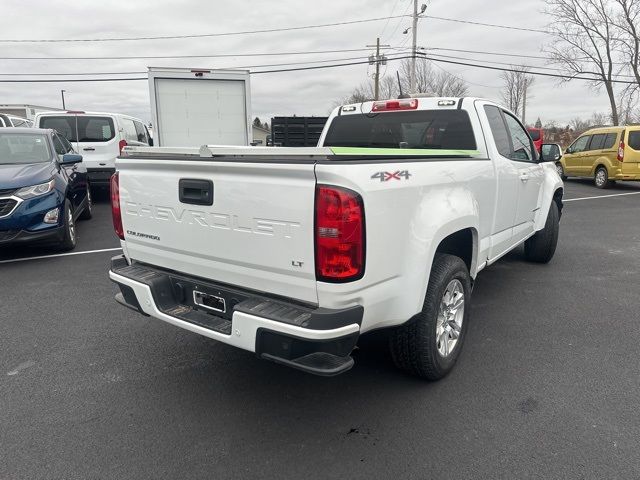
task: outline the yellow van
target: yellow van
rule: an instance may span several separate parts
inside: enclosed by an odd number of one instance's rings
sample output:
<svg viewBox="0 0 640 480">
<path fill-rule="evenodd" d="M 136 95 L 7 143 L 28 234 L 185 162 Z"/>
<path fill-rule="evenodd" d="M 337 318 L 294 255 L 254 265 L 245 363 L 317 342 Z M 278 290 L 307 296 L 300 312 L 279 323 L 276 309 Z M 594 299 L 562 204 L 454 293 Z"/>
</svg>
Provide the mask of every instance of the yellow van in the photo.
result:
<svg viewBox="0 0 640 480">
<path fill-rule="evenodd" d="M 640 124 L 631 126 L 625 126 L 594 128 L 584 133 L 567 148 L 564 155 L 556 164 L 557 172 L 564 180 L 568 177 L 591 177 L 598 188 L 609 188 L 616 180 L 640 180 Z"/>
</svg>

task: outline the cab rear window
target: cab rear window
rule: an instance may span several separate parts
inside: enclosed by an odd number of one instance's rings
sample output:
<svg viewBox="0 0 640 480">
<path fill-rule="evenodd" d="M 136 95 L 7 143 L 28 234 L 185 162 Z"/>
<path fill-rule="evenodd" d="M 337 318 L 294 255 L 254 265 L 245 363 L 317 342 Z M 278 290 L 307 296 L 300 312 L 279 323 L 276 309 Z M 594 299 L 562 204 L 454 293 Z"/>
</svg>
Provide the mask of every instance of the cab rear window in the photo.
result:
<svg viewBox="0 0 640 480">
<path fill-rule="evenodd" d="M 427 149 L 450 149 L 473 150 L 477 148 L 473 129 L 467 112 L 463 110 L 425 110 L 423 111 L 389 112 L 382 113 L 346 115 L 335 117 L 331 124 L 324 142 L 324 146 L 337 147 L 392 148 Z"/>
<path fill-rule="evenodd" d="M 528 130 L 528 132 L 530 135 L 533 141 L 537 141 L 540 140 L 540 132 L 537 130 Z"/>
<path fill-rule="evenodd" d="M 71 142 L 107 142 L 114 138 L 115 132 L 113 119 L 109 117 L 93 116 L 46 116 L 40 118 L 40 128 L 49 128 L 55 130 Z"/>
</svg>

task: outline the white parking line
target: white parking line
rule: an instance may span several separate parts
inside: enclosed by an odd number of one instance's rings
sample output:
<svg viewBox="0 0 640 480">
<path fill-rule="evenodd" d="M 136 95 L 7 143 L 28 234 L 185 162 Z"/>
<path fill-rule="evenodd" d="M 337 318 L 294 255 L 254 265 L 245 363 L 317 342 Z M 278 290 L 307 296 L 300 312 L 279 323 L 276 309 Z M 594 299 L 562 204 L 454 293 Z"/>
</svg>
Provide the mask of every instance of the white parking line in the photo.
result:
<svg viewBox="0 0 640 480">
<path fill-rule="evenodd" d="M 101 249 L 95 250 L 75 252 L 47 255 L 6 260 L 1 260 L 0 264 L 9 263 L 13 263 L 41 259 L 61 257 L 87 254 L 104 252 L 117 251 L 122 249 L 119 247 L 117 248 Z"/>
<path fill-rule="evenodd" d="M 588 197 L 575 198 L 569 199 L 563 199 L 563 202 L 568 202 L 586 200 L 602 198 L 607 198 L 621 196 L 633 195 L 637 195 L 640 194 L 640 192 L 630 192 L 626 193 L 614 194 Z"/>
</svg>

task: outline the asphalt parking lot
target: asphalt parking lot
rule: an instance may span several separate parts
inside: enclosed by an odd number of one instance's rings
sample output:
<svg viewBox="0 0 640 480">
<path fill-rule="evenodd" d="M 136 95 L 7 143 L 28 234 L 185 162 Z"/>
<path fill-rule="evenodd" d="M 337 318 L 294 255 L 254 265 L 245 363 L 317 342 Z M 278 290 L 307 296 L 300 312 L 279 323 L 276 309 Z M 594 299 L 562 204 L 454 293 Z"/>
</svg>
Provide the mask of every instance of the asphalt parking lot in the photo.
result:
<svg viewBox="0 0 640 480">
<path fill-rule="evenodd" d="M 109 258 L 118 253 L 106 197 L 96 205 L 94 219 L 78 224 L 79 245 L 73 255 L 27 259 L 56 252 L 27 249 L 0 251 L 0 339 L 0 479 L 101 478 L 416 478 L 640 478 L 640 312 L 640 184 L 624 184 L 602 192 L 588 182 L 568 180 L 558 248 L 554 260 L 546 267 L 525 262 L 519 249 L 480 274 L 474 290 L 472 320 L 463 353 L 455 371 L 439 383 L 425 383 L 394 370 L 381 334 L 364 338 L 352 371 L 334 378 L 315 377 L 259 360 L 255 356 L 126 310 L 112 300 L 116 290 L 107 277 Z"/>
</svg>

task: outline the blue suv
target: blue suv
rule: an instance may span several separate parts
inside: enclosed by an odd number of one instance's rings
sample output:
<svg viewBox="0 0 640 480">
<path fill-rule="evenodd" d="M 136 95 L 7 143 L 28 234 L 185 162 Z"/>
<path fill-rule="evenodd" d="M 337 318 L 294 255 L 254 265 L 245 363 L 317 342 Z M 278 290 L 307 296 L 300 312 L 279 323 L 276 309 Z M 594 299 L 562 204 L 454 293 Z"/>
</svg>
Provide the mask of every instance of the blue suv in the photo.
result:
<svg viewBox="0 0 640 480">
<path fill-rule="evenodd" d="M 82 156 L 76 154 L 68 141 L 53 130 L 32 128 L 0 128 L 0 247 L 26 243 L 52 244 L 63 250 L 72 250 L 76 245 L 77 239 L 75 223 L 77 219 L 91 219 L 92 203 L 86 168 L 82 163 Z"/>
</svg>

